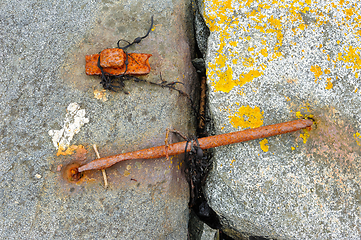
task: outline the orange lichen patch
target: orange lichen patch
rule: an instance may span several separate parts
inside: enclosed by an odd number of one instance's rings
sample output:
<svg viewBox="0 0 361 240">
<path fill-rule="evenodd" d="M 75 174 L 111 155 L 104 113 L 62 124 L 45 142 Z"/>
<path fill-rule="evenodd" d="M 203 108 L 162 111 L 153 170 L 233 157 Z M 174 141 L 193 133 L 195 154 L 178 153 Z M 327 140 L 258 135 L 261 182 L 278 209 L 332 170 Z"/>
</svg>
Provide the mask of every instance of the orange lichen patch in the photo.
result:
<svg viewBox="0 0 361 240">
<path fill-rule="evenodd" d="M 74 150 L 75 151 L 77 155 L 79 155 L 77 154 L 83 155 L 84 151 L 87 152 L 84 147 L 85 146 L 79 145 L 72 145 L 65 149 L 65 147 L 61 146 L 60 145 L 56 156 L 65 155 L 63 156 L 70 155 L 74 154 Z"/>
<path fill-rule="evenodd" d="M 106 56 L 106 53 L 113 52 L 111 51 L 115 49 L 106 49 L 107 51 L 103 50 L 100 55 L 101 56 L 100 63 L 103 68 L 104 72 L 114 75 L 119 75 L 123 74 L 132 75 L 141 75 L 148 74 L 150 71 L 149 59 L 153 54 L 135 53 L 128 53 L 128 60 L 127 71 L 126 69 L 126 65 L 121 60 L 121 56 L 119 56 L 119 51 L 114 51 L 112 54 L 113 57 Z M 98 62 L 99 54 L 94 54 L 85 56 L 86 62 L 86 67 L 85 65 L 87 75 L 101 75 L 101 71 L 98 66 Z M 123 64 L 116 67 L 103 67 L 106 66 L 112 66 L 117 63 L 123 63 Z M 103 58 L 108 59 L 107 64 Z M 116 50 L 124 51 L 120 49 Z"/>
<path fill-rule="evenodd" d="M 126 59 L 126 55 L 122 49 L 114 48 L 110 49 L 107 49 L 103 50 L 100 54 L 100 64 L 103 68 L 108 67 L 118 68 L 120 66 L 124 65 L 124 63 Z"/>
</svg>

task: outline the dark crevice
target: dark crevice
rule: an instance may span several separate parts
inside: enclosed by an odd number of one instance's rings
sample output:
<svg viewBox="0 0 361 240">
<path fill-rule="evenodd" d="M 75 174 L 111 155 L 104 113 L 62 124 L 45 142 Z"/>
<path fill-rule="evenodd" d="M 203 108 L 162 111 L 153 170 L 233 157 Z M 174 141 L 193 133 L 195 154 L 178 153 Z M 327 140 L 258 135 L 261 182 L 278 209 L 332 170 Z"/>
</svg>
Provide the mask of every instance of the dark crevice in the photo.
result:
<svg viewBox="0 0 361 240">
<path fill-rule="evenodd" d="M 210 207 L 204 194 L 203 190 L 208 174 L 212 167 L 212 161 L 213 153 L 212 149 L 203 150 L 202 158 L 196 154 L 186 154 L 185 164 L 186 164 L 185 172 L 187 180 L 189 184 L 190 192 L 190 196 L 189 207 L 191 210 L 190 218 L 188 228 L 188 240 L 198 240 L 202 235 L 203 227 L 202 223 L 207 224 L 210 228 L 218 230 L 217 236 L 219 240 L 233 240 L 233 238 L 224 233 L 220 218 L 214 210 Z M 194 24 L 193 28 L 195 41 L 194 54 L 195 57 L 192 62 L 197 71 L 199 91 L 197 90 L 200 100 L 200 104 L 197 105 L 201 109 L 202 97 L 205 102 L 205 107 L 204 114 L 200 110 L 195 114 L 197 117 L 197 138 L 206 137 L 212 134 L 214 129 L 208 106 L 207 97 L 207 84 L 202 85 L 202 78 L 206 78 L 205 56 L 207 49 L 207 41 L 210 34 L 209 28 L 207 27 L 201 14 L 199 13 L 197 0 L 193 5 L 196 9 L 193 9 L 194 17 L 193 15 Z M 240 238 L 247 240 L 268 240 L 267 238 L 256 236 L 247 236 Z M 206 93 L 204 97 L 201 92 L 205 87 Z M 198 123 L 202 120 L 204 121 L 204 125 Z"/>
<path fill-rule="evenodd" d="M 202 156 L 197 156 L 197 154 L 186 156 L 185 162 L 186 166 L 186 170 L 185 171 L 190 190 L 190 197 L 189 206 L 191 210 L 189 226 L 189 239 L 199 239 L 199 234 L 202 234 L 200 229 L 197 229 L 196 222 L 200 221 L 206 224 L 213 229 L 221 229 L 221 223 L 219 218 L 215 211 L 210 207 L 203 193 L 203 188 L 208 174 L 212 166 L 212 149 L 204 150 Z M 207 92 L 205 81 L 202 82 L 202 78 L 206 78 L 206 73 L 205 68 L 203 54 L 199 47 L 200 44 L 197 40 L 197 29 L 194 25 L 195 30 L 194 34 L 196 42 L 194 52 L 195 59 L 192 60 L 193 65 L 197 71 L 198 84 L 199 88 L 198 94 L 200 99 L 198 106 L 199 109 L 202 109 L 202 101 L 205 106 L 203 106 L 204 110 L 199 110 L 197 116 L 198 116 L 197 131 L 197 137 L 205 137 L 209 135 L 205 126 L 211 126 L 210 119 L 207 115 L 206 106 L 207 105 L 206 94 L 201 94 L 202 90 Z M 204 122 L 204 124 L 199 124 L 200 120 Z M 195 218 L 199 220 L 197 221 L 191 220 Z M 193 233 L 198 230 L 198 234 Z M 196 9 L 193 13 L 197 14 Z"/>
</svg>

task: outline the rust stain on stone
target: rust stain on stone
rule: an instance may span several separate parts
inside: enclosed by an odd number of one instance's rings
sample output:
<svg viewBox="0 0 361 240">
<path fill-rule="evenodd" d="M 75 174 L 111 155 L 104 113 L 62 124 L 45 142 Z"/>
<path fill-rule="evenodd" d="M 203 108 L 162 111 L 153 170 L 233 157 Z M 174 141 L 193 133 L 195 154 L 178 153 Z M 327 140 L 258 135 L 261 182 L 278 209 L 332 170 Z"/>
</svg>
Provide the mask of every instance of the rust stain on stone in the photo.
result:
<svg viewBox="0 0 361 240">
<path fill-rule="evenodd" d="M 312 148 L 308 148 L 309 154 L 318 156 L 318 159 L 323 159 L 325 163 L 337 166 L 344 169 L 351 169 L 357 166 L 358 157 L 361 153 L 360 148 L 354 140 L 353 135 L 357 130 L 353 125 L 351 121 L 341 116 L 337 110 L 333 108 L 331 108 L 320 114 L 317 119 L 317 129 L 311 134 L 310 141 Z"/>
</svg>

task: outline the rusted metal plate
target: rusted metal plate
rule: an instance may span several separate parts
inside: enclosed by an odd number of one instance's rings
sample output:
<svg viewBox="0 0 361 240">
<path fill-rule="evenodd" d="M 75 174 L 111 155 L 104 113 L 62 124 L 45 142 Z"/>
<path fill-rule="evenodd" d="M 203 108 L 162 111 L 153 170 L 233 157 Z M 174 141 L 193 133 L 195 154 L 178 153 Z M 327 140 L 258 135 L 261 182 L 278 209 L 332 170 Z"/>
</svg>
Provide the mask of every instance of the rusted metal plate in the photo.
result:
<svg viewBox="0 0 361 240">
<path fill-rule="evenodd" d="M 126 59 L 126 55 L 124 51 L 121 49 L 117 48 L 114 48 L 110 49 L 104 49 L 100 54 L 100 65 L 104 68 L 106 67 L 119 68 L 119 67 L 124 65 Z"/>
<path fill-rule="evenodd" d="M 124 74 L 129 75 L 144 75 L 149 73 L 151 69 L 149 62 L 149 58 L 153 55 L 152 54 L 138 53 L 129 53 L 127 57 L 128 63 L 126 66 L 125 61 L 126 57 L 123 50 L 114 48 L 115 49 L 107 49 L 103 50 L 100 54 L 100 64 L 103 68 L 104 72 L 114 75 L 120 75 Z M 86 65 L 85 67 L 87 75 L 101 75 L 101 71 L 98 65 L 99 54 L 94 54 L 85 56 L 86 61 Z"/>
</svg>

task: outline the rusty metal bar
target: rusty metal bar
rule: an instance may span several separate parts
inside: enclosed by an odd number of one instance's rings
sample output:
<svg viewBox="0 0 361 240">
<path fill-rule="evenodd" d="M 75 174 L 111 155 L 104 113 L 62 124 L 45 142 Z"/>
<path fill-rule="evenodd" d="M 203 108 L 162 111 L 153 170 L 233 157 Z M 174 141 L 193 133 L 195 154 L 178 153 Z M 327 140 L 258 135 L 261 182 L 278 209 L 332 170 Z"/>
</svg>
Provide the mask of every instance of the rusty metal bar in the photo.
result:
<svg viewBox="0 0 361 240">
<path fill-rule="evenodd" d="M 297 120 L 251 129 L 207 137 L 198 139 L 201 148 L 206 149 L 242 142 L 278 135 L 292 132 L 312 126 L 313 121 L 308 119 L 301 119 Z M 79 167 L 78 171 L 80 172 L 97 169 L 105 169 L 121 161 L 136 159 L 149 159 L 165 157 L 166 155 L 165 145 L 116 155 L 93 160 L 89 163 Z M 185 149 L 186 141 L 168 145 L 168 155 L 175 155 L 184 153 Z M 186 151 L 190 151 L 189 147 Z"/>
</svg>

